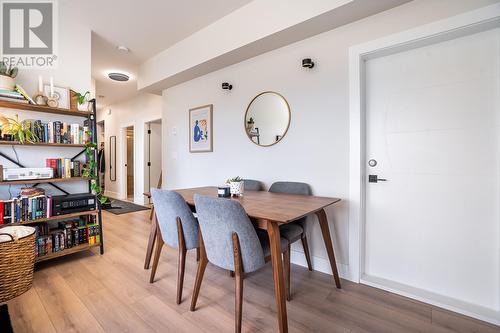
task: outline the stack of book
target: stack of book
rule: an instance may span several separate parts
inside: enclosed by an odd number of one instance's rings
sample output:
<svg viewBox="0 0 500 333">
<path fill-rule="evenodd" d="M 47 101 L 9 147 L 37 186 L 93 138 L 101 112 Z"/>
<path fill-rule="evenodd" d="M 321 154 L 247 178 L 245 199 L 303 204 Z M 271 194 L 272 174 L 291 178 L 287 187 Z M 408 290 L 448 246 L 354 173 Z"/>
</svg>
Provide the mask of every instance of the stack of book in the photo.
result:
<svg viewBox="0 0 500 333">
<path fill-rule="evenodd" d="M 77 246 L 85 244 L 91 244 L 89 245 L 99 244 L 100 240 L 99 231 L 96 216 L 92 215 L 87 215 L 79 218 L 57 223 L 57 228 L 52 228 L 47 224 L 39 225 L 35 227 L 36 231 L 36 252 L 38 257 L 57 252 Z"/>
<path fill-rule="evenodd" d="M 51 215 L 52 196 L 46 196 L 44 190 L 39 188 L 22 188 L 19 196 L 13 199 L 5 200 L 0 200 L 0 225 L 4 224 L 25 222 L 50 217 Z"/>
<path fill-rule="evenodd" d="M 5 101 L 28 104 L 29 102 L 22 94 L 17 91 L 13 91 L 2 89 L 0 89 L 0 101 Z"/>
<path fill-rule="evenodd" d="M 46 159 L 46 166 L 52 168 L 54 171 L 54 178 L 61 178 L 82 177 L 82 163 L 79 161 L 71 161 L 71 159 L 65 158 L 59 158 L 55 159 Z"/>
<path fill-rule="evenodd" d="M 58 121 L 46 123 L 44 123 L 40 120 L 26 120 L 24 125 L 36 135 L 40 142 L 47 143 L 79 144 L 86 144 L 90 142 L 89 127 L 87 122 L 82 126 L 78 124 L 70 124 Z"/>
</svg>

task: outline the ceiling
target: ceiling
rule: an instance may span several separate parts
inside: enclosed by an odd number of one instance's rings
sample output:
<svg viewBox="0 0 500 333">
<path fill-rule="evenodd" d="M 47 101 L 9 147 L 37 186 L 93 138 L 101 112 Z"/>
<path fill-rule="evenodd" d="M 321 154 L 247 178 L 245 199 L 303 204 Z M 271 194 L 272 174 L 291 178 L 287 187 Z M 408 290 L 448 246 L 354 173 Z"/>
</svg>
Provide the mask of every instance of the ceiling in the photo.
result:
<svg viewBox="0 0 500 333">
<path fill-rule="evenodd" d="M 181 1 L 165 0 L 68 0 L 65 6 L 70 12 L 78 13 L 77 18 L 92 30 L 92 74 L 96 81 L 96 96 L 100 107 L 126 99 L 136 94 L 136 77 L 138 65 L 149 58 L 215 21 L 250 2 L 252 0 L 185 0 Z M 132 79 L 126 83 L 112 81 L 106 77 L 106 73 L 111 70 L 123 71 L 132 75 Z M 130 53 L 121 53 L 116 48 L 120 44 L 130 49 Z M 105 95 L 104 99 L 98 96 Z"/>
</svg>

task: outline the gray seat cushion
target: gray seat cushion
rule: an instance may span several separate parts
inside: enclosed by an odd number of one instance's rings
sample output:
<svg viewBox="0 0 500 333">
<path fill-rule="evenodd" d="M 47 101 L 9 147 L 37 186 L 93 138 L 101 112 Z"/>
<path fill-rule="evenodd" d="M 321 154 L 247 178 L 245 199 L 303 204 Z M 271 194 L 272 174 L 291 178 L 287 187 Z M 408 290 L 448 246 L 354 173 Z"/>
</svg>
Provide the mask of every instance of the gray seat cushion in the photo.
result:
<svg viewBox="0 0 500 333">
<path fill-rule="evenodd" d="M 294 222 L 286 224 L 280 226 L 280 231 L 281 237 L 285 238 L 289 241 L 292 242 L 296 240 L 301 236 L 304 231 L 304 230 L 300 223 Z"/>
<path fill-rule="evenodd" d="M 271 253 L 270 248 L 269 237 L 267 232 L 262 230 L 257 230 L 257 234 L 263 250 L 264 256 L 265 257 L 270 256 Z M 286 238 L 281 237 L 281 253 L 285 252 L 288 246 L 289 242 Z"/>
</svg>

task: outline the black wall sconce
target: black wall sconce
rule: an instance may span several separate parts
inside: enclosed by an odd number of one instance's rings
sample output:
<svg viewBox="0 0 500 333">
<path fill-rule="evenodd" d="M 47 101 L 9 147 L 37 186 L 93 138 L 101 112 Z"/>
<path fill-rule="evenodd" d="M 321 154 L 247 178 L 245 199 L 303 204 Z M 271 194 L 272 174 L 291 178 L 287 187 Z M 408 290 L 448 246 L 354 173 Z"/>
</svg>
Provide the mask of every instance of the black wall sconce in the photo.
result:
<svg viewBox="0 0 500 333">
<path fill-rule="evenodd" d="M 232 90 L 233 86 L 227 82 L 223 82 L 225 83 L 222 83 L 222 89 L 225 90 Z"/>
<path fill-rule="evenodd" d="M 307 58 L 306 58 L 302 60 L 302 67 L 311 69 L 312 68 L 313 68 L 315 64 L 312 60 L 313 59 Z"/>
</svg>

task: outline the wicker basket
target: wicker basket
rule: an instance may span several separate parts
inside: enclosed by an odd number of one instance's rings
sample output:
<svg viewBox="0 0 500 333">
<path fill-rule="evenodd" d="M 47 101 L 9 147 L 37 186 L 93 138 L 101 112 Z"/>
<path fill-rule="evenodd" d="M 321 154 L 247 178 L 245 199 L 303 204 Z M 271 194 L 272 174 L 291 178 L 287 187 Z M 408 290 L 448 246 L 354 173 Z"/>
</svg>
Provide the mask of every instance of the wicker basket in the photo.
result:
<svg viewBox="0 0 500 333">
<path fill-rule="evenodd" d="M 0 303 L 10 300 L 22 294 L 30 289 L 32 285 L 35 256 L 35 229 L 31 227 L 21 226 L 10 226 L 1 228 L 0 229 L 0 257 Z M 16 240 L 16 235 L 23 235 Z"/>
</svg>

